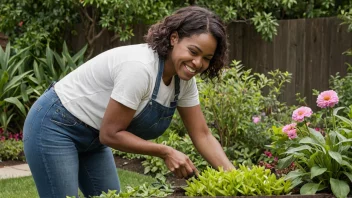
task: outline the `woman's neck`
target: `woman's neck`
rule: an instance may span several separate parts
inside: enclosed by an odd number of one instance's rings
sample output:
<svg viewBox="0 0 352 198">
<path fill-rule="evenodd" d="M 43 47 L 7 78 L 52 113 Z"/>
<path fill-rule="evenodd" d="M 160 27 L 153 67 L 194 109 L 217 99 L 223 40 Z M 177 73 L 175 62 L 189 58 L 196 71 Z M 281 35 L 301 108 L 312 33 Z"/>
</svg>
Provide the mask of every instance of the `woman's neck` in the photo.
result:
<svg viewBox="0 0 352 198">
<path fill-rule="evenodd" d="M 168 58 L 167 58 L 164 63 L 164 68 L 162 78 L 165 85 L 167 86 L 171 83 L 172 79 L 173 76 L 176 75 L 176 72 L 173 65 L 172 61 Z"/>
</svg>

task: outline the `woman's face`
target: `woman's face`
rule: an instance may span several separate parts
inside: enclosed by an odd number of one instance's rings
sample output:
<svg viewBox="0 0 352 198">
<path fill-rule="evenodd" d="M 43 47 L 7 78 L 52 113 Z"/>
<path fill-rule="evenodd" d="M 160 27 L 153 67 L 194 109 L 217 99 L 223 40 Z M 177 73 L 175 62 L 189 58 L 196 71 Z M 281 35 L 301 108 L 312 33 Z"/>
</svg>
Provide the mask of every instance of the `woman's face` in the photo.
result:
<svg viewBox="0 0 352 198">
<path fill-rule="evenodd" d="M 170 58 L 173 65 L 174 71 L 181 79 L 186 80 L 190 80 L 193 76 L 206 70 L 209 66 L 210 61 L 214 55 L 217 46 L 217 42 L 215 38 L 209 33 L 205 33 L 189 37 L 179 38 L 177 33 L 173 33 L 170 38 L 171 44 L 173 48 L 170 55 Z"/>
</svg>

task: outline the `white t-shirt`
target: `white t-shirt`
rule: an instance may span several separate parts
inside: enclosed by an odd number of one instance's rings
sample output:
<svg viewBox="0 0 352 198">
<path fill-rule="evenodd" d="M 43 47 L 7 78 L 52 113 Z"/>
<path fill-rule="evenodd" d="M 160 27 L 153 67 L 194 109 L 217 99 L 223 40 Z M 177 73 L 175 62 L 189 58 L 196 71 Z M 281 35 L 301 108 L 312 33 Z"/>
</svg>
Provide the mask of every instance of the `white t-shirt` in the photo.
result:
<svg viewBox="0 0 352 198">
<path fill-rule="evenodd" d="M 66 76 L 55 84 L 55 90 L 63 105 L 67 110 L 79 119 L 89 125 L 99 130 L 109 99 L 111 98 L 132 109 L 136 110 L 135 116 L 139 114 L 151 98 L 157 76 L 159 60 L 158 54 L 145 44 L 140 44 L 114 48 L 99 55 L 88 61 Z M 187 81 L 180 79 L 180 92 L 178 98 L 178 106 L 183 107 L 191 107 L 199 104 L 198 92 L 195 77 Z M 167 87 L 161 79 L 158 95 L 156 100 L 161 104 L 170 107 L 170 102 L 174 100 L 175 87 L 173 78 L 171 83 Z"/>
</svg>

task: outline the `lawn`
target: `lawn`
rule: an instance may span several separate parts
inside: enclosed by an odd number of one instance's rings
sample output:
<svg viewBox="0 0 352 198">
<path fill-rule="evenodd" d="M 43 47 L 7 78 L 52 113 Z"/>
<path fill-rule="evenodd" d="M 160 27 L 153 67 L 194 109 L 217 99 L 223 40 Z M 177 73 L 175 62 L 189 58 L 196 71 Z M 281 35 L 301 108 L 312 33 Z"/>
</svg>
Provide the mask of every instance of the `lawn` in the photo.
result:
<svg viewBox="0 0 352 198">
<path fill-rule="evenodd" d="M 26 177 L 18 178 L 5 179 L 1 179 L 0 182 L 0 197 L 13 198 L 25 197 L 26 198 L 35 198 L 39 197 L 36 191 L 36 190 L 33 178 L 30 176 Z M 125 190 L 127 186 L 137 186 L 141 185 L 146 182 L 148 183 L 152 183 L 156 181 L 155 179 L 149 176 L 142 175 L 137 173 L 123 170 L 119 169 L 118 172 L 121 184 L 121 188 L 123 192 Z M 79 197 L 83 197 L 82 193 L 81 196 Z"/>
</svg>

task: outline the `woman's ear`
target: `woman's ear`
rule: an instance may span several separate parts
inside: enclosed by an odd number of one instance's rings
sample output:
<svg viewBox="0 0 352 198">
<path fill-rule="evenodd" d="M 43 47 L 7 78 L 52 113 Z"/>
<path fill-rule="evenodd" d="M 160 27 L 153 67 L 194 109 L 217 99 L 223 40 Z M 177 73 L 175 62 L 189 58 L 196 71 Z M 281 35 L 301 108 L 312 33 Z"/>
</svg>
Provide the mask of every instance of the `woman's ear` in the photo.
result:
<svg viewBox="0 0 352 198">
<path fill-rule="evenodd" d="M 173 46 L 178 42 L 179 36 L 178 38 L 178 33 L 177 32 L 173 32 L 170 37 L 170 42 L 171 46 Z"/>
</svg>

